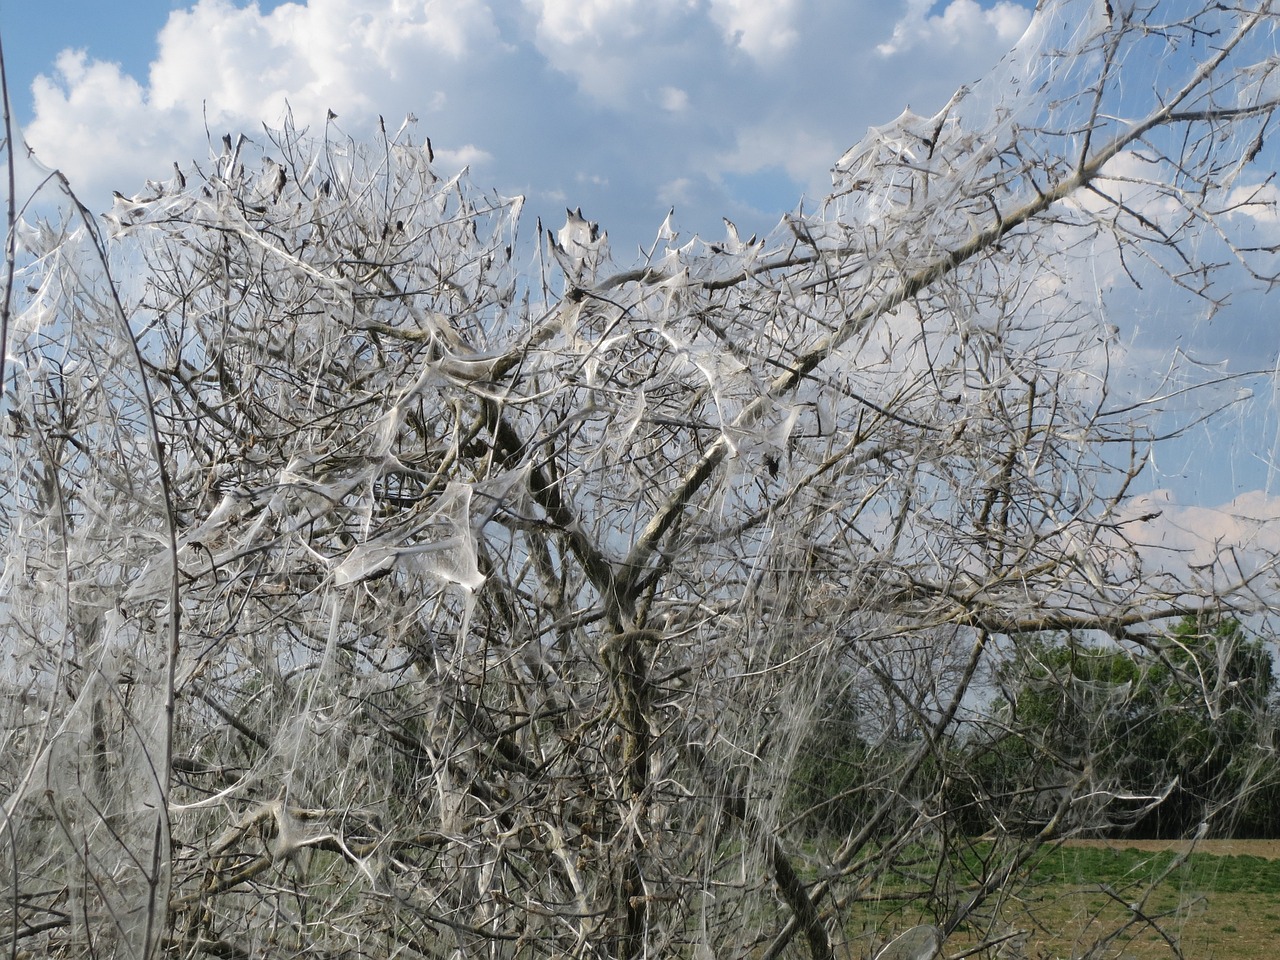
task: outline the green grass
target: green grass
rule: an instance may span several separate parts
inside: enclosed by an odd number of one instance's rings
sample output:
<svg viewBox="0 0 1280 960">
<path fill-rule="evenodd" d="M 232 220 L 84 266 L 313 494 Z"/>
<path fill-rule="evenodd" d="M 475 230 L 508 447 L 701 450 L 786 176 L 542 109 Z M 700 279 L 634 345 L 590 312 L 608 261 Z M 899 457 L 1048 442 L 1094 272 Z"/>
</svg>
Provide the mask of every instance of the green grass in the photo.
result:
<svg viewBox="0 0 1280 960">
<path fill-rule="evenodd" d="M 1114 887 L 1148 884 L 1165 872 L 1178 856 L 1172 852 L 1151 853 L 1132 850 L 1063 847 L 1038 860 L 1033 869 L 1033 879 L 1038 882 L 1064 884 L 1103 884 Z M 1250 856 L 1221 856 L 1193 853 L 1165 881 L 1206 893 L 1280 894 L 1280 861 Z"/>
<path fill-rule="evenodd" d="M 1280 921 L 1280 861 L 1245 855 L 1232 856 L 1195 851 L 1189 855 L 1099 846 L 1071 846 L 1043 850 L 1022 872 L 1022 882 L 1011 885 L 1001 912 L 1005 926 L 1031 931 L 1027 956 L 1068 957 L 1091 944 L 1099 945 L 1094 956 L 1108 960 L 1164 960 L 1172 955 L 1166 936 L 1181 943 L 1184 956 L 1240 960 L 1271 960 Z M 931 901 L 894 899 L 893 893 L 927 889 L 937 850 L 904 851 L 899 862 L 911 862 L 913 867 L 885 876 L 879 890 L 891 896 L 849 904 L 843 915 L 847 942 L 865 953 L 873 945 L 919 922 L 938 922 L 940 916 Z M 981 861 L 999 856 L 988 842 L 977 842 L 962 852 L 953 850 L 949 874 L 945 866 L 940 872 L 955 884 L 975 883 L 982 874 Z M 952 932 L 952 954 L 973 946 L 988 933 L 982 921 Z M 1134 915 L 1131 903 L 1141 903 L 1141 915 Z"/>
</svg>

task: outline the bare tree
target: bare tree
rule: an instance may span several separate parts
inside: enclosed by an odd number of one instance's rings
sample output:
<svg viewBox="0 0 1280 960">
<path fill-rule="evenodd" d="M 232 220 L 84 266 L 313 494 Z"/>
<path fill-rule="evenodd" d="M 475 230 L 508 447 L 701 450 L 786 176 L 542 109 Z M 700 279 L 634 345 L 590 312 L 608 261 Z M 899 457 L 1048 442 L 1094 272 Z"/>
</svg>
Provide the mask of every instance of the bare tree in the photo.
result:
<svg viewBox="0 0 1280 960">
<path fill-rule="evenodd" d="M 1025 635 L 1064 628 L 1150 643 L 1164 622 L 1209 604 L 1259 608 L 1268 567 L 1180 575 L 1145 568 L 1125 506 L 1129 486 L 1170 424 L 1110 373 L 1111 332 L 1080 275 L 1091 258 L 1115 258 L 1142 284 L 1159 274 L 1211 304 L 1242 266 L 1263 282 L 1273 249 L 1237 239 L 1234 214 L 1270 200 L 1255 161 L 1276 102 L 1273 4 L 1042 3 L 1026 39 L 997 72 L 928 119 L 905 113 L 845 154 L 823 207 L 789 216 L 770 237 L 680 243 L 666 228 L 637 268 L 615 270 L 603 235 L 576 210 L 554 235 L 538 226 L 536 270 L 522 268 L 520 203 L 441 176 L 403 132 L 364 145 L 285 130 L 227 142 L 207 167 L 176 171 L 95 221 L 73 201 L 63 222 L 11 218 L 3 436 L 5 836 L 10 872 L 3 923 L 12 953 L 88 956 L 830 957 L 863 955 L 898 931 L 863 927 L 862 903 L 892 900 L 937 928 L 898 942 L 1003 945 L 1019 932 L 1015 895 L 1039 846 L 1101 822 L 1123 785 L 1095 783 L 1087 756 L 1059 759 L 1068 774 L 1034 829 L 993 819 L 979 859 L 952 806 L 964 758 L 953 746 L 993 669 Z M 852 696 L 873 739 L 858 822 L 836 835 L 801 833 L 824 812 L 788 801 L 797 758 L 832 694 Z M 1180 389 L 1213 388 L 1189 363 L 1170 374 Z"/>
</svg>

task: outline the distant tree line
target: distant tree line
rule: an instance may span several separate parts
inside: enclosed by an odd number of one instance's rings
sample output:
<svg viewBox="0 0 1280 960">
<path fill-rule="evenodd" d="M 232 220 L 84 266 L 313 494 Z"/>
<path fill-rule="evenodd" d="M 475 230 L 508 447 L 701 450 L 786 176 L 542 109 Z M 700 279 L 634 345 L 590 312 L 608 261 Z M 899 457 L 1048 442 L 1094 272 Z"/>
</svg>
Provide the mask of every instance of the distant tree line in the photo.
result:
<svg viewBox="0 0 1280 960">
<path fill-rule="evenodd" d="M 935 759 L 939 779 L 934 794 L 951 811 L 953 825 L 976 836 L 994 830 L 1034 833 L 1043 826 L 1072 782 L 1084 773 L 1097 787 L 1071 821 L 1093 837 L 1171 838 L 1197 834 L 1233 838 L 1280 837 L 1280 762 L 1276 751 L 1277 704 L 1272 650 L 1234 618 L 1187 616 L 1156 642 L 1118 642 L 1067 633 L 1020 638 L 1016 654 L 991 678 L 996 692 L 970 723 L 960 726 Z M 894 786 L 881 772 L 892 770 L 915 739 L 912 733 L 883 735 L 865 726 L 855 679 L 829 696 L 797 765 L 790 795 L 798 820 L 808 832 L 855 830 Z M 904 816 L 922 812 L 912 797 L 899 797 Z"/>
</svg>

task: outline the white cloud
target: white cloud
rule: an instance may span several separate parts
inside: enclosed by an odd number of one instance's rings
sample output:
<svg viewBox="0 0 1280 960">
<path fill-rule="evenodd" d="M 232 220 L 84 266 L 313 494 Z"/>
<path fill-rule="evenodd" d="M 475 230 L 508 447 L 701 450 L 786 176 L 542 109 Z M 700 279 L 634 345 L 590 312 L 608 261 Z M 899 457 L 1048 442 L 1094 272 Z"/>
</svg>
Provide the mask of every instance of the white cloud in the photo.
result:
<svg viewBox="0 0 1280 960">
<path fill-rule="evenodd" d="M 678 59 L 702 18 L 695 0 L 525 0 L 525 6 L 535 13 L 535 44 L 554 68 L 574 78 L 580 92 L 592 100 L 618 108 L 654 75 L 661 75 L 663 64 Z"/>
<path fill-rule="evenodd" d="M 1120 518 L 1125 524 L 1126 533 L 1138 546 L 1145 563 L 1151 571 L 1161 570 L 1184 575 L 1188 569 L 1196 571 L 1205 582 L 1223 586 L 1236 579 L 1253 576 L 1269 569 L 1273 558 L 1280 555 L 1280 498 L 1260 490 L 1245 491 L 1224 505 L 1209 507 L 1180 504 L 1170 490 L 1159 489 L 1128 502 Z"/>
<path fill-rule="evenodd" d="M 375 131 L 379 114 L 393 130 L 409 112 L 421 118 L 416 136 L 431 137 L 439 165 L 482 165 L 481 182 L 508 194 L 526 193 L 530 217 L 578 205 L 610 231 L 621 257 L 649 239 L 673 200 L 687 229 L 718 231 L 726 214 L 746 233 L 766 231 L 799 200 L 793 182 L 823 195 L 831 162 L 871 124 L 885 122 L 908 100 L 923 108 L 940 107 L 958 85 L 992 65 L 1009 44 L 991 25 L 959 53 L 939 40 L 949 56 L 886 63 L 875 56 L 875 43 L 890 37 L 900 8 L 875 0 L 835 4 L 788 0 L 768 5 L 734 0 L 451 0 L 316 0 L 263 10 L 222 0 L 203 0 L 173 13 L 157 37 L 157 54 L 146 75 L 69 53 L 34 88 L 34 117 L 25 132 L 43 162 L 60 167 L 97 210 L 110 205 L 108 190 L 135 193 L 147 177 L 167 176 L 172 161 L 202 160 L 227 131 L 262 139 L 262 123 L 278 126 L 289 106 L 298 125 L 320 131 L 331 108 L 340 131 L 362 139 Z M 765 201 L 734 194 L 767 186 L 772 175 L 778 180 Z M 757 177 L 748 188 L 725 180 L 725 174 Z"/>
<path fill-rule="evenodd" d="M 493 158 L 489 152 L 479 148 L 472 144 L 466 144 L 456 149 L 442 148 L 436 152 L 437 163 L 447 169 L 451 168 L 474 167 L 492 162 Z"/>
<path fill-rule="evenodd" d="M 689 107 L 689 98 L 687 92 L 676 87 L 664 86 L 658 91 L 660 105 L 666 110 L 673 112 L 681 112 Z"/>
<path fill-rule="evenodd" d="M 1001 0 L 992 7 L 985 8 L 973 0 L 952 0 L 940 14 L 929 14 L 934 5 L 933 0 L 908 0 L 908 10 L 894 27 L 891 39 L 878 45 L 877 50 L 882 56 L 888 57 L 922 46 L 934 48 L 963 48 L 975 42 L 984 42 L 992 33 L 1002 44 L 1011 45 L 1022 35 L 1030 21 L 1030 10 L 1006 0 Z"/>
<path fill-rule="evenodd" d="M 159 107 L 208 102 L 218 116 L 279 117 L 287 100 L 297 112 L 321 116 L 325 110 L 378 112 L 378 96 L 398 81 L 443 72 L 423 68 L 424 64 L 454 64 L 466 56 L 478 56 L 500 43 L 488 6 L 480 0 L 374 3 L 357 0 L 317 0 L 305 5 L 287 3 L 263 15 L 256 6 L 237 8 L 225 0 L 201 0 L 191 10 L 174 12 L 159 36 L 160 57 L 151 67 L 150 85 Z"/>
<path fill-rule="evenodd" d="M 724 33 L 726 42 L 739 47 L 757 60 L 773 60 L 795 45 L 800 34 L 793 25 L 797 10 L 797 0 L 773 0 L 764 4 L 758 0 L 710 0 L 711 16 Z"/>
<path fill-rule="evenodd" d="M 742 127 L 737 133 L 732 148 L 718 155 L 719 164 L 728 172 L 747 173 L 768 168 L 784 169 L 794 181 L 805 183 L 810 192 L 819 194 L 831 184 L 828 170 L 839 150 L 840 142 L 808 125 L 774 118 L 769 122 Z"/>
<path fill-rule="evenodd" d="M 1278 347 L 1257 319 L 1268 312 L 1265 289 L 1231 267 L 1224 270 L 1205 299 L 1189 293 L 1202 280 L 1182 278 L 1189 291 L 1182 295 L 1150 296 L 1150 290 L 1168 289 L 1168 279 L 1185 273 L 1185 257 L 1225 265 L 1242 260 L 1260 277 L 1280 273 L 1280 257 L 1273 251 L 1280 240 L 1280 189 L 1269 183 L 1255 183 L 1205 195 L 1164 187 L 1177 176 L 1170 161 L 1129 149 L 1109 160 L 1093 191 L 1080 192 L 1062 205 L 1088 222 L 1083 227 L 1064 216 L 1054 229 L 1059 257 L 1075 259 L 1079 266 L 1069 273 L 1071 291 L 1080 303 L 1091 305 L 1101 322 L 1118 324 L 1126 352 L 1109 351 L 1113 395 L 1132 387 L 1141 392 L 1179 396 L 1178 383 L 1153 384 L 1156 371 L 1169 367 L 1171 345 L 1195 345 L 1193 353 L 1206 378 L 1272 366 Z M 1154 236 L 1157 228 L 1180 245 L 1144 243 L 1142 255 L 1129 236 Z M 1195 412 L 1170 401 L 1159 406 L 1192 420 Z M 1098 222 L 1114 224 L 1114 232 L 1096 227 Z M 1123 204 L 1124 213 L 1116 214 L 1116 203 Z"/>
<path fill-rule="evenodd" d="M 553 46 L 568 47 L 585 43 L 598 44 L 607 39 L 623 39 L 636 37 L 644 33 L 650 18 L 660 18 L 671 13 L 675 8 L 689 5 L 680 0 L 575 0 L 526 0 L 526 5 L 536 10 L 538 14 L 537 34 L 540 40 Z"/>
<path fill-rule="evenodd" d="M 444 109 L 445 92 L 431 87 L 468 77 L 459 60 L 480 61 L 501 53 L 502 46 L 487 4 L 478 0 L 378 3 L 367 0 L 316 0 L 306 5 L 287 3 L 263 14 L 256 6 L 237 7 L 225 0 L 200 0 L 193 8 L 173 12 L 158 36 L 158 54 L 145 85 L 112 64 L 89 60 L 82 54 L 63 52 L 52 76 L 37 78 L 33 86 L 34 120 L 27 126 L 26 137 L 45 163 L 59 166 L 77 187 L 99 192 L 106 183 L 129 192 L 128 185 L 165 171 L 173 160 L 203 156 L 206 123 L 216 142 L 221 132 L 236 130 L 255 135 L 263 122 L 277 125 L 290 107 L 302 123 L 319 123 L 331 108 L 354 130 L 369 130 L 376 115 L 385 108 L 398 126 L 397 105 L 413 99 L 418 109 Z M 473 163 L 489 154 L 469 143 L 455 148 Z"/>
<path fill-rule="evenodd" d="M 141 182 L 140 167 L 151 174 L 164 173 L 169 162 L 162 153 L 185 123 L 185 118 L 150 101 L 146 90 L 133 78 L 122 74 L 117 64 L 88 60 L 82 51 L 67 51 L 58 56 L 55 77 L 37 77 L 32 90 L 36 119 L 25 130 L 25 138 L 43 162 L 59 166 L 75 186 L 88 182 L 109 189 L 128 189 L 128 184 Z"/>
<path fill-rule="evenodd" d="M 1260 224 L 1275 225 L 1280 222 L 1280 187 L 1273 183 L 1267 183 L 1238 186 L 1231 190 L 1226 199 L 1226 206 L 1234 216 L 1248 217 Z"/>
<path fill-rule="evenodd" d="M 657 192 L 657 196 L 660 202 L 674 206 L 680 206 L 690 201 L 694 188 L 694 183 L 688 178 L 679 178 L 660 185 Z"/>
</svg>

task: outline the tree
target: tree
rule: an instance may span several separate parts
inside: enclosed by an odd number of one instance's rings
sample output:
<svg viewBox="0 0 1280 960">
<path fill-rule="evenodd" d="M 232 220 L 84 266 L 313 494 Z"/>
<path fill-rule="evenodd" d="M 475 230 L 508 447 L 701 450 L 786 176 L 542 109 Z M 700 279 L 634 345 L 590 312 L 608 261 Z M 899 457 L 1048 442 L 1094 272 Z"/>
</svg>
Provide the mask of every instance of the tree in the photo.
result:
<svg viewBox="0 0 1280 960">
<path fill-rule="evenodd" d="M 999 806 L 999 797 L 1014 797 L 1014 804 L 993 814 L 1009 822 L 1035 822 L 1035 810 L 1055 805 L 1064 759 L 1071 765 L 1086 757 L 1096 781 L 1114 785 L 1098 829 L 1140 837 L 1177 837 L 1195 833 L 1204 825 L 1214 836 L 1267 835 L 1274 829 L 1274 786 L 1277 779 L 1272 714 L 1273 660 L 1262 641 L 1247 638 L 1238 620 L 1186 616 L 1165 636 L 1135 651 L 1074 637 L 1025 640 L 1001 671 L 1011 679 L 991 713 L 990 735 L 970 743 L 970 768 L 981 785 L 979 793 Z"/>
<path fill-rule="evenodd" d="M 442 178 L 403 131 L 363 146 L 284 130 L 227 142 L 206 168 L 181 169 L 94 221 L 69 192 L 66 219 L 13 221 L 5 304 L 4 563 L 6 837 L 12 874 L 3 923 L 14 949 L 65 956 L 813 956 L 865 951 L 858 904 L 890 894 L 952 937 L 962 926 L 994 945 L 1017 923 L 1011 896 L 1039 846 L 1094 823 L 1084 797 L 1116 789 L 1079 763 L 1038 833 L 998 835 L 976 868 L 948 800 L 955 759 L 942 747 L 968 716 L 976 686 L 1032 632 L 1099 629 L 1138 641 L 1200 606 L 1260 606 L 1261 580 L 1148 570 L 1123 514 L 1127 490 L 1168 425 L 1142 397 L 1113 402 L 1103 319 L 1073 281 L 1083 259 L 1111 255 L 1148 286 L 1159 271 L 1210 303 L 1230 262 L 1261 275 L 1274 249 L 1238 239 L 1233 215 L 1269 202 L 1254 162 L 1275 105 L 1272 4 L 1206 7 L 1069 0 L 1042 4 L 1026 40 L 996 75 L 925 119 L 908 113 L 870 134 L 836 166 L 833 196 L 762 240 L 679 243 L 666 228 L 638 267 L 615 269 L 601 234 L 578 215 L 553 236 L 537 224 L 537 270 L 524 273 L 518 200 L 481 193 L 460 176 Z M 841 676 L 906 748 L 877 770 L 878 793 L 849 831 L 816 848 L 796 842 L 785 797 L 799 750 Z M 1153 63 L 1154 84 L 1129 82 L 1131 63 Z"/>
</svg>

